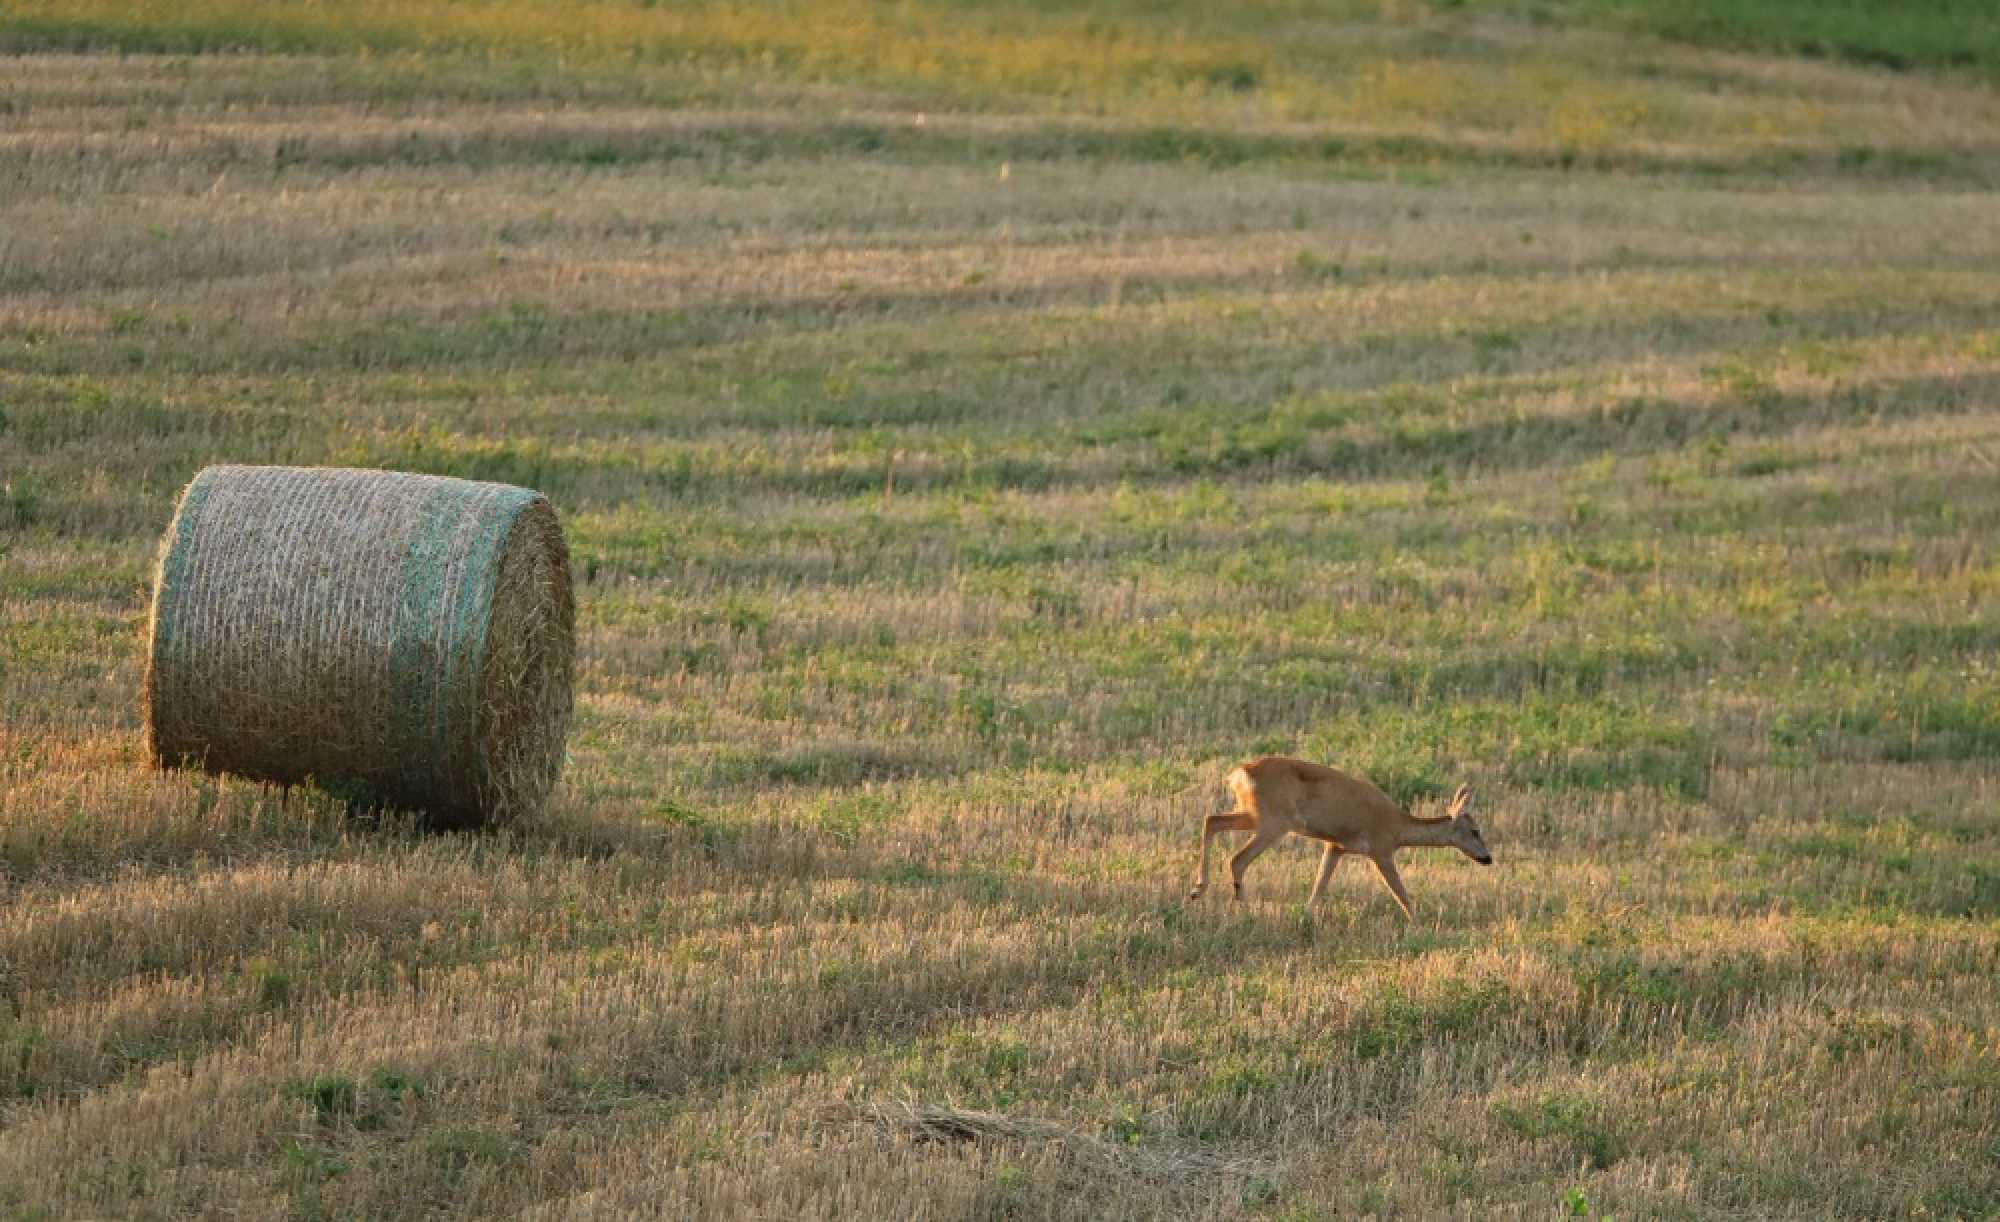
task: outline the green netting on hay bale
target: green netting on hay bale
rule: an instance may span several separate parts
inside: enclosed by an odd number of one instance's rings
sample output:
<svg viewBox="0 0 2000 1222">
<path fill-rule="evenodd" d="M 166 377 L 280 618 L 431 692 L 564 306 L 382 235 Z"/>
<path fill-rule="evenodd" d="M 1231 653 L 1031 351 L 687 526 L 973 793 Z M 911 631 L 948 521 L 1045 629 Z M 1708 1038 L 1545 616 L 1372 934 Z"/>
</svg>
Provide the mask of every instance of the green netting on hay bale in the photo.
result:
<svg viewBox="0 0 2000 1222">
<path fill-rule="evenodd" d="M 148 747 L 161 766 L 194 765 L 287 784 L 303 780 L 461 825 L 496 821 L 540 806 L 558 777 L 573 700 L 574 610 L 566 545 L 553 508 L 540 494 L 519 487 L 395 472 L 322 468 L 217 466 L 204 469 L 186 488 L 162 544 L 155 585 L 145 696 Z"/>
</svg>

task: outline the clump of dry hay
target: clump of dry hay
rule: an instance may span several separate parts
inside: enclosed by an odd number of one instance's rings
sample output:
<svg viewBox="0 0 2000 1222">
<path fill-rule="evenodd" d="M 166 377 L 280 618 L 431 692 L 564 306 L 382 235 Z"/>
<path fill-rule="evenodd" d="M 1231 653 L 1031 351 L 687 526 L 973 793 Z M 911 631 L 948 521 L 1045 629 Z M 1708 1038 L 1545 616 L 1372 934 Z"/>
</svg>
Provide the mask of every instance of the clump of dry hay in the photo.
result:
<svg viewBox="0 0 2000 1222">
<path fill-rule="evenodd" d="M 827 1111 L 827 1119 L 838 1121 L 864 1121 L 926 1141 L 1006 1141 L 1057 1146 L 1081 1162 L 1146 1181 L 1163 1184 L 1181 1184 L 1213 1177 L 1250 1178 L 1270 1173 L 1270 1165 L 1262 1160 L 1196 1148 L 1151 1148 L 1112 1143 L 1049 1121 L 939 1105 L 900 1102 L 834 1106 Z"/>
<path fill-rule="evenodd" d="M 566 544 L 554 510 L 539 493 L 506 485 L 393 472 L 323 468 L 216 466 L 201 471 L 185 490 L 162 544 L 154 589 L 144 699 L 148 748 L 159 766 L 195 765 L 288 784 L 307 779 L 396 807 L 426 811 L 448 827 L 497 821 L 539 807 L 558 778 L 573 701 L 574 609 Z"/>
</svg>

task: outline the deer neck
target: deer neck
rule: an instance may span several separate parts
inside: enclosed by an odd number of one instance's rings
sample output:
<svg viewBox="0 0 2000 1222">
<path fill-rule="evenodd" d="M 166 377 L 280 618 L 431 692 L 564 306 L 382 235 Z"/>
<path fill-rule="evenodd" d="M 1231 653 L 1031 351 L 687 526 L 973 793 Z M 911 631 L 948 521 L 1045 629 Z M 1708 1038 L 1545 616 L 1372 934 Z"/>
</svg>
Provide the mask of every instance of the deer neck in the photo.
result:
<svg viewBox="0 0 2000 1222">
<path fill-rule="evenodd" d="M 1451 847 L 1454 843 L 1452 819 L 1448 817 L 1431 819 L 1405 816 L 1397 830 L 1398 847 Z"/>
</svg>

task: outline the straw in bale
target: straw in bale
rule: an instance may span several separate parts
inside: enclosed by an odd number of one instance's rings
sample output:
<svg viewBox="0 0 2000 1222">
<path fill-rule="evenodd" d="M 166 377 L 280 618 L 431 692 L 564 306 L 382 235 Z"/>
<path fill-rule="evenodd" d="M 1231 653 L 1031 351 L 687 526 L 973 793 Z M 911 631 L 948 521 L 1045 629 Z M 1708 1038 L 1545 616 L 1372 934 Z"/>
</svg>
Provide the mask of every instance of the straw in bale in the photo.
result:
<svg viewBox="0 0 2000 1222">
<path fill-rule="evenodd" d="M 195 765 L 283 783 L 311 780 L 395 806 L 429 811 L 440 824 L 460 826 L 497 821 L 539 806 L 557 780 L 572 708 L 574 609 L 566 545 L 554 509 L 539 493 L 507 485 L 394 472 L 327 468 L 216 466 L 201 471 L 184 491 L 159 553 L 144 696 L 148 747 L 160 766 Z"/>
</svg>

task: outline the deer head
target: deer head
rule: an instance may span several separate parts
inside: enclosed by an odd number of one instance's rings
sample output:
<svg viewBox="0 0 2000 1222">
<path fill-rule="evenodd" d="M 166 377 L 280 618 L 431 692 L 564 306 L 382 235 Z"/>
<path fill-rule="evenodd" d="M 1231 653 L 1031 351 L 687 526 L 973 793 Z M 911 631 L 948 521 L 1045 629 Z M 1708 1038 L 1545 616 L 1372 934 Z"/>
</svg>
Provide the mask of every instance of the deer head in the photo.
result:
<svg viewBox="0 0 2000 1222">
<path fill-rule="evenodd" d="M 1493 859 L 1472 816 L 1471 809 L 1471 793 L 1468 785 L 1461 784 L 1445 813 L 1451 818 L 1452 844 L 1481 865 L 1493 865 Z"/>
</svg>

